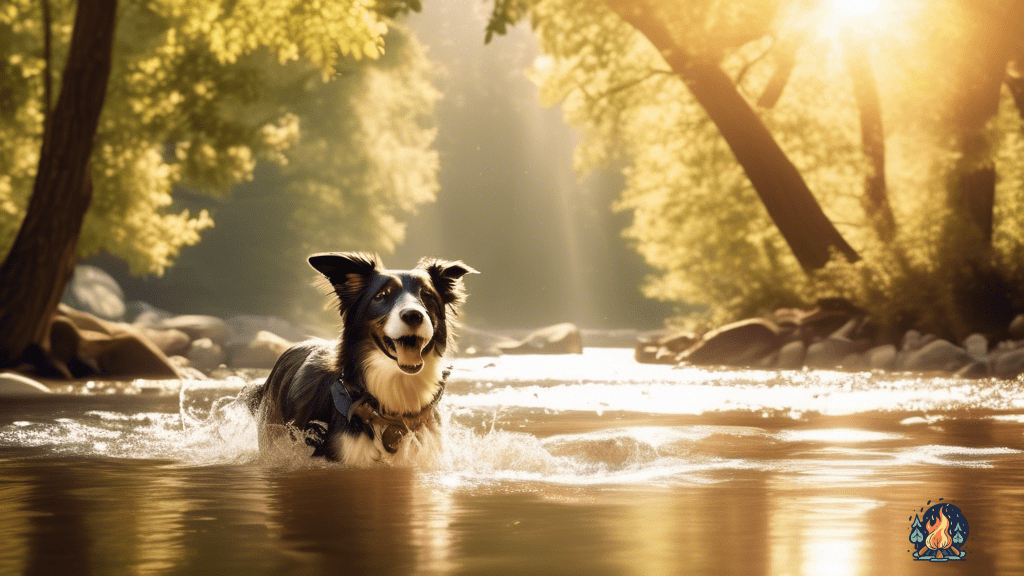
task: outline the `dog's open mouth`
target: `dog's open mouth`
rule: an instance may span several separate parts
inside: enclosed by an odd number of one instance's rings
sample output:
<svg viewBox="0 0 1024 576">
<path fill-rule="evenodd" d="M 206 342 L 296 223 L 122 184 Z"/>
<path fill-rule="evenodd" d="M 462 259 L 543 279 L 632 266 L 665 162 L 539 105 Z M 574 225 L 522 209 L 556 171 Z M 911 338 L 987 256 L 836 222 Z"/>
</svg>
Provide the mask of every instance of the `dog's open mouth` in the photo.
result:
<svg viewBox="0 0 1024 576">
<path fill-rule="evenodd" d="M 404 336 L 394 339 L 384 335 L 382 348 L 386 354 L 396 361 L 400 369 L 407 374 L 416 374 L 423 368 L 423 347 L 424 339 L 420 337 L 413 335 Z"/>
</svg>

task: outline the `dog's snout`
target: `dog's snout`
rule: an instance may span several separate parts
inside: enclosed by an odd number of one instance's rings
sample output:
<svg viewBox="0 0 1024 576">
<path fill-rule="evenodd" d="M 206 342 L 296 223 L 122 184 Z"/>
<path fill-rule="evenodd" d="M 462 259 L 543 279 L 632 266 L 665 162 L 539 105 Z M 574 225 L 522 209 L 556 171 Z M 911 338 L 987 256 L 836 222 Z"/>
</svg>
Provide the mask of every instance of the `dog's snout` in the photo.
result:
<svg viewBox="0 0 1024 576">
<path fill-rule="evenodd" d="M 423 323 L 424 315 L 418 310 L 411 309 L 403 311 L 400 315 L 401 319 L 410 327 L 417 327 Z"/>
</svg>

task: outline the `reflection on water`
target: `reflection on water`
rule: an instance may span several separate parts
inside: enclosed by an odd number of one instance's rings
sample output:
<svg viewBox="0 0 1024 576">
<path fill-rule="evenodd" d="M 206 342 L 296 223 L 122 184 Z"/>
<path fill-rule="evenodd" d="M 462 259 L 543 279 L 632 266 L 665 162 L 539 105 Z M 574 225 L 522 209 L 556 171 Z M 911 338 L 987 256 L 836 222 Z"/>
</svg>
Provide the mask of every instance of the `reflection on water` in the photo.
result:
<svg viewBox="0 0 1024 576">
<path fill-rule="evenodd" d="M 0 574 L 104 573 L 185 574 L 249 571 L 268 574 L 375 573 L 392 574 L 676 574 L 680 573 L 857 575 L 929 573 L 935 567 L 910 560 L 909 518 L 930 500 L 955 501 L 972 523 L 966 559 L 956 571 L 1015 574 L 1024 571 L 1024 553 L 1015 536 L 1024 511 L 1024 395 L 1017 382 L 885 377 L 868 374 L 698 371 L 635 365 L 626 351 L 589 350 L 580 357 L 516 357 L 459 361 L 445 400 L 445 452 L 437 468 L 352 470 L 305 458 L 301 448 L 259 455 L 253 417 L 230 399 L 247 380 L 79 386 L 70 396 L 9 402 L 0 413 Z"/>
</svg>

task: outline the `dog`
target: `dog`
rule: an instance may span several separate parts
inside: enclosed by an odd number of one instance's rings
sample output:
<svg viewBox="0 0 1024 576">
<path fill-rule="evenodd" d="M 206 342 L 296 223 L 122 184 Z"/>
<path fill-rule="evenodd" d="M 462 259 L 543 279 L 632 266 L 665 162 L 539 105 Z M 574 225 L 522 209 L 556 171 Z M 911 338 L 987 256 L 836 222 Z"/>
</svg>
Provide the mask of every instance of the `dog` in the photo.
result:
<svg viewBox="0 0 1024 576">
<path fill-rule="evenodd" d="M 246 400 L 257 415 L 261 450 L 287 433 L 299 432 L 314 449 L 313 454 L 353 466 L 420 463 L 440 450 L 440 425 L 437 407 L 445 388 L 447 374 L 444 355 L 454 347 L 453 322 L 466 296 L 462 278 L 477 271 L 462 262 L 423 258 L 412 271 L 385 270 L 378 255 L 353 252 L 312 254 L 307 261 L 329 284 L 336 298 L 343 328 L 338 341 L 315 339 L 294 345 L 280 356 L 264 384 Z"/>
</svg>

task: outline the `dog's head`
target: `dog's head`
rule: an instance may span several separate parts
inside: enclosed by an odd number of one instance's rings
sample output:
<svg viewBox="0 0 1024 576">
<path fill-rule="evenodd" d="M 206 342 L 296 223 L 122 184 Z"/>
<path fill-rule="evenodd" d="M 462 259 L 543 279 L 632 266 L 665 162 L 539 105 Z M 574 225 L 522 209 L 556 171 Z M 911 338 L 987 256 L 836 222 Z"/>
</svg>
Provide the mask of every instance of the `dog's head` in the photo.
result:
<svg viewBox="0 0 1024 576">
<path fill-rule="evenodd" d="M 465 298 L 462 276 L 477 271 L 460 261 L 422 259 L 415 269 L 403 271 L 386 270 L 376 255 L 360 253 L 322 253 L 309 256 L 309 263 L 329 281 L 337 297 L 344 326 L 343 341 L 352 344 L 368 340 L 407 374 L 417 374 L 423 367 L 425 354 L 443 355 L 449 343 L 447 314 L 455 314 Z"/>
</svg>

